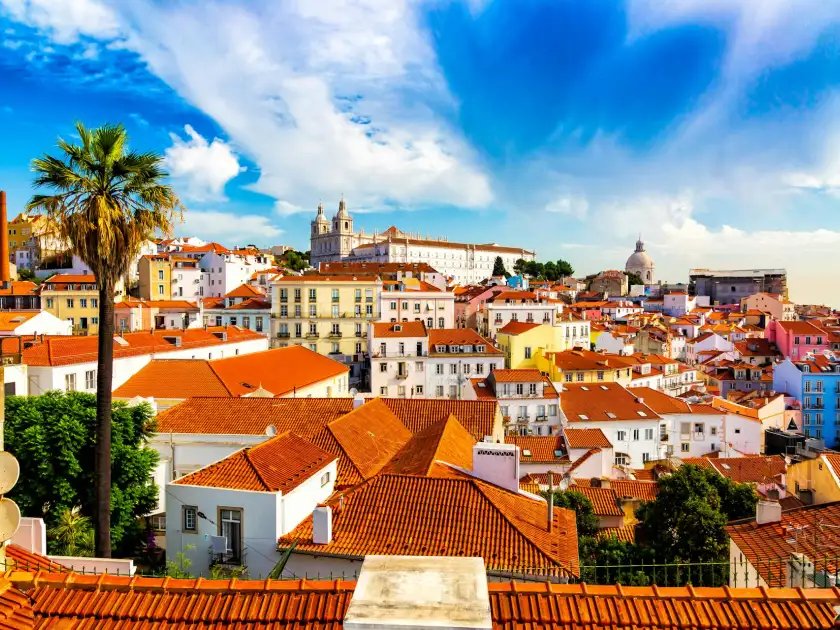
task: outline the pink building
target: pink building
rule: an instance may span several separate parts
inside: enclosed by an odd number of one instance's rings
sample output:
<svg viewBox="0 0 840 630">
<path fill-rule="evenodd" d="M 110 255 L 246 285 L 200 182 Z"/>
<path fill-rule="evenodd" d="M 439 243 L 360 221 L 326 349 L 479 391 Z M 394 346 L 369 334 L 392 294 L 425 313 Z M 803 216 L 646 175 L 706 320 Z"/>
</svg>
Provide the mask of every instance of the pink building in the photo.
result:
<svg viewBox="0 0 840 630">
<path fill-rule="evenodd" d="M 767 337 L 771 342 L 775 342 L 783 356 L 795 360 L 800 359 L 810 352 L 821 352 L 829 349 L 829 336 L 825 331 L 809 321 L 786 321 L 772 320 L 767 329 Z"/>
<path fill-rule="evenodd" d="M 455 325 L 459 328 L 469 328 L 478 329 L 477 313 L 483 310 L 487 301 L 502 292 L 509 289 L 506 285 L 486 287 L 481 285 L 477 285 L 455 290 Z"/>
</svg>

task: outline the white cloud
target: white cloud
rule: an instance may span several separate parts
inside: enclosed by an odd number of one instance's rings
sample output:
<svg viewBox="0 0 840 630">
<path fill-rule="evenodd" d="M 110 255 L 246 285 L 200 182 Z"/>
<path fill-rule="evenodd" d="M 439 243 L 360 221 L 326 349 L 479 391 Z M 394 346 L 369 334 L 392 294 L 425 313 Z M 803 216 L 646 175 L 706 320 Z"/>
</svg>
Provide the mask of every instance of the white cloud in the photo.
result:
<svg viewBox="0 0 840 630">
<path fill-rule="evenodd" d="M 119 21 L 114 11 L 103 3 L 96 0 L 0 0 L 0 5 L 17 21 L 26 23 L 45 32 L 56 42 L 65 44 L 75 42 L 83 35 L 99 38 L 108 39 L 118 36 L 119 30 Z"/>
<path fill-rule="evenodd" d="M 255 244 L 262 247 L 277 244 L 277 240 L 285 232 L 271 222 L 270 218 L 260 215 L 215 211 L 187 210 L 184 214 L 184 221 L 175 231 L 180 235 L 193 235 L 206 240 L 220 242 L 230 247 L 237 245 Z"/>
<path fill-rule="evenodd" d="M 138 0 L 120 5 L 124 45 L 140 54 L 151 70 L 219 124 L 239 149 L 259 166 L 260 178 L 251 188 L 286 204 L 277 208 L 314 208 L 317 199 L 336 200 L 344 193 L 351 208 L 389 204 L 411 206 L 440 203 L 481 208 L 494 199 L 489 180 L 461 135 L 423 104 L 431 99 L 454 107 L 411 0 L 331 0 L 319 2 L 272 3 L 253 9 L 233 1 L 202 5 L 201 12 L 177 3 L 156 3 Z"/>
<path fill-rule="evenodd" d="M 589 202 L 585 197 L 574 195 L 565 195 L 557 198 L 550 202 L 545 206 L 545 210 L 549 212 L 568 215 L 582 221 L 586 218 L 589 207 Z"/>
<path fill-rule="evenodd" d="M 186 187 L 183 195 L 187 198 L 200 201 L 223 198 L 224 185 L 246 169 L 239 165 L 239 161 L 231 146 L 217 137 L 209 142 L 189 125 L 185 125 L 185 130 L 189 139 L 185 140 L 175 134 L 169 134 L 174 144 L 165 151 L 165 164 L 173 178 L 182 181 Z"/>
</svg>

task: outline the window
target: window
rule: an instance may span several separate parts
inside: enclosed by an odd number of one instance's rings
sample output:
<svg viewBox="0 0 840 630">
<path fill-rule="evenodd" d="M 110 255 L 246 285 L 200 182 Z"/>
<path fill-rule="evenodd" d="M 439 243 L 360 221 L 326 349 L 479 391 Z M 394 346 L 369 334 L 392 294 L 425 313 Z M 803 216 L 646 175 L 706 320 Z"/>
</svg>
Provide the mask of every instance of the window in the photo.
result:
<svg viewBox="0 0 840 630">
<path fill-rule="evenodd" d="M 717 434 L 717 427 L 712 427 L 711 426 L 710 431 L 711 436 L 716 436 Z"/>
<path fill-rule="evenodd" d="M 650 428 L 651 429 L 645 429 L 644 432 L 644 439 L 647 440 L 653 440 L 654 438 L 654 429 Z"/>
<path fill-rule="evenodd" d="M 331 353 L 334 354 L 339 354 L 340 350 L 339 343 L 335 342 L 334 341 L 331 345 Z"/>
<path fill-rule="evenodd" d="M 91 390 L 96 388 L 96 374 L 97 374 L 96 370 L 89 370 L 85 372 L 85 389 Z"/>
<path fill-rule="evenodd" d="M 615 453 L 615 465 L 622 466 L 628 466 L 630 461 L 629 455 L 622 453 Z"/>
<path fill-rule="evenodd" d="M 387 386 L 384 386 L 380 387 L 380 395 L 383 396 L 387 396 L 388 392 L 388 390 Z"/>
<path fill-rule="evenodd" d="M 649 453 L 643 453 L 642 456 L 642 460 L 643 462 L 647 462 L 650 461 L 650 457 Z"/>
<path fill-rule="evenodd" d="M 161 269 L 159 270 L 158 271 L 158 279 L 160 280 L 164 280 L 164 271 L 165 270 Z"/>
<path fill-rule="evenodd" d="M 444 372 L 444 365 L 439 363 L 435 365 L 435 373 L 441 376 Z"/>
<path fill-rule="evenodd" d="M 530 383 L 529 386 L 529 394 L 532 395 L 536 395 L 537 393 L 537 384 L 535 383 Z"/>
<path fill-rule="evenodd" d="M 571 373 L 568 373 L 564 374 L 564 381 L 568 383 L 571 383 L 573 379 L 573 375 Z"/>
<path fill-rule="evenodd" d="M 67 299 L 66 302 L 68 308 L 74 308 L 74 300 L 72 299 Z"/>
<path fill-rule="evenodd" d="M 419 302 L 414 304 L 414 313 L 420 313 L 421 310 L 421 306 Z"/>
<path fill-rule="evenodd" d="M 310 304 L 309 305 L 309 318 L 313 318 L 317 317 L 317 305 L 313 303 L 312 303 Z"/>
<path fill-rule="evenodd" d="M 633 441 L 638 441 L 639 439 L 640 432 L 639 429 L 634 429 L 632 432 L 632 436 Z"/>
<path fill-rule="evenodd" d="M 444 386 L 440 385 L 436 386 L 436 396 L 439 397 L 443 397 L 444 395 Z"/>
<path fill-rule="evenodd" d="M 438 318 L 438 328 L 444 328 L 445 324 L 445 321 L 443 317 L 439 317 L 441 318 Z"/>
<path fill-rule="evenodd" d="M 361 289 L 355 289 L 355 301 L 357 302 L 361 302 L 362 296 Z"/>
<path fill-rule="evenodd" d="M 458 372 L 458 365 L 453 363 L 450 367 L 450 373 L 453 374 L 457 374 Z"/>
<path fill-rule="evenodd" d="M 87 299 L 83 298 L 80 298 L 80 307 L 83 308 L 87 308 Z"/>
<path fill-rule="evenodd" d="M 369 304 L 367 305 L 366 306 L 366 310 L 365 312 L 366 316 L 372 316 L 373 314 L 373 306 Z"/>
<path fill-rule="evenodd" d="M 160 295 L 164 295 L 164 286 L 162 285 L 158 285 L 158 294 Z"/>
<path fill-rule="evenodd" d="M 583 372 L 579 372 L 576 374 L 576 378 L 577 382 L 583 382 L 584 380 L 584 374 Z"/>
<path fill-rule="evenodd" d="M 76 373 L 70 374 L 65 374 L 65 391 L 76 391 Z"/>
<path fill-rule="evenodd" d="M 53 308 L 53 299 L 51 298 L 47 298 L 46 303 L 46 308 L 51 309 L 49 308 Z"/>
<path fill-rule="evenodd" d="M 397 308 L 397 302 L 395 301 L 391 301 L 390 304 L 390 310 L 396 310 Z"/>
<path fill-rule="evenodd" d="M 618 430 L 617 432 L 616 430 L 616 440 L 619 441 L 625 441 L 626 439 L 626 431 L 622 430 Z"/>
<path fill-rule="evenodd" d="M 531 347 L 525 347 L 524 352 L 525 357 L 526 359 L 530 359 L 532 355 L 531 354 L 532 350 Z"/>
<path fill-rule="evenodd" d="M 355 346 L 355 353 L 359 354 L 360 353 L 362 352 L 362 344 L 360 343 L 356 343 Z"/>
<path fill-rule="evenodd" d="M 453 399 L 457 397 L 457 386 L 453 385 L 452 384 L 449 388 L 449 394 L 450 398 L 454 398 Z"/>
<path fill-rule="evenodd" d="M 237 324 L 237 318 L 236 316 L 232 316 L 229 318 L 229 322 L 231 326 L 236 326 Z"/>
<path fill-rule="evenodd" d="M 98 317 L 92 317 L 91 319 L 91 323 L 94 325 L 98 325 L 99 321 Z"/>
<path fill-rule="evenodd" d="M 197 508 L 193 506 L 183 506 L 182 513 L 182 530 L 185 532 L 197 532 Z"/>
<path fill-rule="evenodd" d="M 365 301 L 368 302 L 372 302 L 373 300 L 373 290 L 371 289 L 365 289 Z"/>
<path fill-rule="evenodd" d="M 263 330 L 263 317 L 258 315 L 255 319 L 256 329 L 257 332 L 262 332 Z"/>
<path fill-rule="evenodd" d="M 604 379 L 604 371 L 598 371 L 597 374 L 597 380 L 599 381 L 603 381 Z"/>
<path fill-rule="evenodd" d="M 242 527 L 242 512 L 238 509 L 220 509 L 220 519 L 219 534 L 225 537 L 226 541 L 226 550 L 227 554 L 231 560 L 241 560 L 242 550 L 242 541 L 241 537 Z"/>
<path fill-rule="evenodd" d="M 690 444 L 685 442 L 684 442 L 682 443 L 681 444 L 681 452 L 689 452 L 690 448 Z"/>
<path fill-rule="evenodd" d="M 338 318 L 339 316 L 339 307 L 337 304 L 333 304 L 331 311 L 331 314 L 333 318 Z"/>
<path fill-rule="evenodd" d="M 387 371 L 387 363 L 383 362 L 384 363 L 380 363 L 380 373 L 386 373 Z"/>
<path fill-rule="evenodd" d="M 96 298 L 91 298 L 90 303 L 91 307 L 94 308 L 98 308 L 98 299 Z"/>
<path fill-rule="evenodd" d="M 332 302 L 336 303 L 339 302 L 339 290 L 337 289 L 332 289 Z"/>
<path fill-rule="evenodd" d="M 516 394 L 521 397 L 524 393 L 524 384 L 522 383 L 517 383 L 516 386 Z"/>
<path fill-rule="evenodd" d="M 415 393 L 418 395 L 423 395 L 424 390 L 422 385 L 417 385 L 415 388 Z"/>
<path fill-rule="evenodd" d="M 482 363 L 477 363 L 476 366 L 476 374 L 483 374 L 484 372 L 484 364 Z"/>
<path fill-rule="evenodd" d="M 309 300 L 312 301 L 316 301 L 317 297 L 316 289 L 312 288 L 310 288 L 308 294 Z"/>
<path fill-rule="evenodd" d="M 552 417 L 557 415 L 557 405 L 549 405 L 548 408 L 548 412 L 549 416 L 553 416 Z"/>
</svg>

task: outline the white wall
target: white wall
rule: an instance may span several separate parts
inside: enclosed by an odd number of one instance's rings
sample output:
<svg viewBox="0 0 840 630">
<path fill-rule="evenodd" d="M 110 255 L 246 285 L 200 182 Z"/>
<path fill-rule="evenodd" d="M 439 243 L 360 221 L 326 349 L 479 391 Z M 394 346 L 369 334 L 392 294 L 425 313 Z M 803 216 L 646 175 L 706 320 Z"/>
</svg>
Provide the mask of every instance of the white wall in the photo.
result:
<svg viewBox="0 0 840 630">
<path fill-rule="evenodd" d="M 371 392 L 375 395 L 398 397 L 400 388 L 405 387 L 403 397 L 429 397 L 430 393 L 425 389 L 426 385 L 428 364 L 428 337 L 373 337 L 374 325 L 368 325 L 369 348 L 371 357 Z M 404 363 L 407 378 L 398 378 L 399 363 Z M 418 343 L 421 344 L 421 351 L 418 356 Z M 382 344 L 386 345 L 384 354 L 382 354 Z M 382 371 L 381 365 L 385 365 L 385 372 Z M 422 391 L 417 390 L 419 385 Z"/>
<path fill-rule="evenodd" d="M 454 303 L 454 293 L 450 292 L 393 291 L 381 291 L 379 295 L 379 321 L 388 322 L 414 321 L 418 319 L 424 322 L 428 328 L 439 328 L 448 329 L 455 328 Z M 440 318 L 444 318 L 441 326 Z"/>
<path fill-rule="evenodd" d="M 451 387 L 455 387 L 455 398 L 464 398 L 464 392 L 472 386 L 467 381 L 472 378 L 481 378 L 489 375 L 492 369 L 504 369 L 504 355 L 477 356 L 472 354 L 439 356 L 432 353 L 426 365 L 426 398 L 432 398 L 451 397 Z M 439 396 L 437 392 L 437 386 L 443 386 L 443 396 Z M 437 364 L 442 366 L 442 374 L 438 374 Z M 452 370 L 455 365 L 455 374 Z"/>
<path fill-rule="evenodd" d="M 568 423 L 565 428 L 580 429 L 601 429 L 606 437 L 613 444 L 615 454 L 624 453 L 630 457 L 629 467 L 634 468 L 643 468 L 645 460 L 643 456 L 646 452 L 650 460 L 660 459 L 661 447 L 659 440 L 659 419 L 644 420 L 640 418 L 639 420 L 577 421 Z M 645 429 L 652 430 L 653 439 L 645 439 Z M 639 430 L 639 440 L 633 440 L 633 430 Z M 625 432 L 624 439 L 619 439 L 619 431 Z"/>
<path fill-rule="evenodd" d="M 20 325 L 12 331 L 8 331 L 9 335 L 17 335 L 17 336 L 42 334 L 53 335 L 72 335 L 72 323 L 68 320 L 61 319 L 46 311 L 41 311 L 36 315 Z M 0 336 L 7 334 L 0 332 Z"/>
<path fill-rule="evenodd" d="M 282 498 L 282 510 L 278 537 L 290 532 L 305 519 L 310 516 L 317 505 L 327 500 L 334 490 L 337 473 L 337 460 L 334 460 Z M 322 486 L 322 477 L 325 473 L 329 473 L 329 481 Z"/>
<path fill-rule="evenodd" d="M 113 372 L 113 389 L 118 388 L 153 359 L 213 359 L 253 353 L 268 349 L 268 338 L 234 342 L 196 348 L 182 348 L 164 352 L 119 358 L 115 358 Z M 95 392 L 95 386 L 87 390 L 85 374 L 89 371 L 95 371 L 97 367 L 96 361 L 75 364 L 56 366 L 29 366 L 30 384 L 30 391 L 33 396 L 52 390 L 66 390 L 66 374 L 76 374 L 76 390 Z"/>
<path fill-rule="evenodd" d="M 25 396 L 29 395 L 29 390 L 28 367 L 24 364 L 19 365 L 6 365 L 4 371 L 4 384 L 9 385 L 14 384 L 14 395 Z"/>
</svg>

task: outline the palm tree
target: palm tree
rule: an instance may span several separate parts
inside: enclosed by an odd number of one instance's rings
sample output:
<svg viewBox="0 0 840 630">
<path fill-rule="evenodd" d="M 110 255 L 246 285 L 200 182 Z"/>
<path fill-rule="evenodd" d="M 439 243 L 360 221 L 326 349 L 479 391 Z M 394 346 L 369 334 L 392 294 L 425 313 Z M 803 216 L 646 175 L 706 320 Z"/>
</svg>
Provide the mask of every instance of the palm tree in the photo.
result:
<svg viewBox="0 0 840 630">
<path fill-rule="evenodd" d="M 89 518 L 80 514 L 80 508 L 77 506 L 71 509 L 66 509 L 61 512 L 56 525 L 48 530 L 47 534 L 52 544 L 53 553 L 57 555 L 72 556 L 92 556 L 94 547 L 93 532 Z"/>
<path fill-rule="evenodd" d="M 94 465 L 96 482 L 94 515 L 96 556 L 110 558 L 111 430 L 111 416 L 113 369 L 114 303 L 117 284 L 137 258 L 142 244 L 157 233 L 169 234 L 176 218 L 181 216 L 182 204 L 173 189 L 162 183 L 167 174 L 162 170 L 162 157 L 154 153 L 129 152 L 127 134 L 123 126 L 109 124 L 90 130 L 76 123 L 80 144 L 72 144 L 59 138 L 60 158 L 47 155 L 32 161 L 35 174 L 34 187 L 51 189 L 49 195 L 35 194 L 26 209 L 42 212 L 56 233 L 93 272 L 97 280 L 99 295 L 99 321 L 95 460 Z"/>
</svg>

